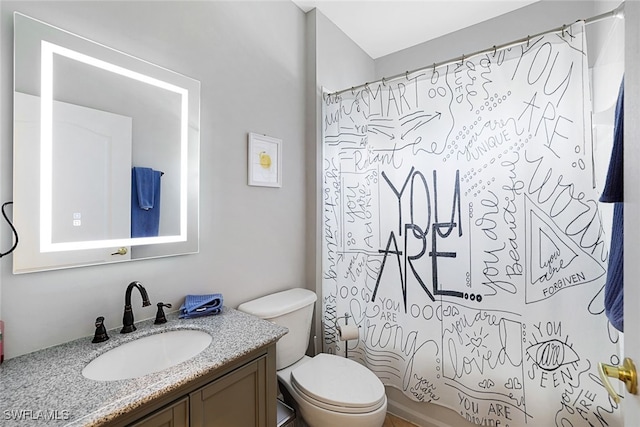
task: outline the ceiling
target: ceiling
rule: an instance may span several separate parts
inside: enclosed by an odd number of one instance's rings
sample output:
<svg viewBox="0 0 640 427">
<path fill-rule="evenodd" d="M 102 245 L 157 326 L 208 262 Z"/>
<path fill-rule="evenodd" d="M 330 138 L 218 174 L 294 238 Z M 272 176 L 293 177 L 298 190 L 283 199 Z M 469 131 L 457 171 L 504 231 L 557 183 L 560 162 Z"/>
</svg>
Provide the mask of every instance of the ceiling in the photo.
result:
<svg viewBox="0 0 640 427">
<path fill-rule="evenodd" d="M 528 5 L 540 0 L 376 0 L 292 0 L 305 12 L 315 8 L 319 10 L 368 54 L 375 59 L 467 27 Z"/>
</svg>

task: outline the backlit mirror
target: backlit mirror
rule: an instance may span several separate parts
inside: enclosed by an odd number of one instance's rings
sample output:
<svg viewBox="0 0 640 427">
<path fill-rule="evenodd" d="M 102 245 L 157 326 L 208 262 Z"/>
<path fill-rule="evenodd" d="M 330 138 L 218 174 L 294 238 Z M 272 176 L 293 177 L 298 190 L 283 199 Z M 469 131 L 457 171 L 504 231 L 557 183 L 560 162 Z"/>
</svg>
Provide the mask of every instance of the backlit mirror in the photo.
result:
<svg viewBox="0 0 640 427">
<path fill-rule="evenodd" d="M 14 13 L 14 221 L 20 241 L 14 253 L 14 273 L 21 273 L 198 252 L 199 106 L 200 82 L 21 14 Z"/>
</svg>

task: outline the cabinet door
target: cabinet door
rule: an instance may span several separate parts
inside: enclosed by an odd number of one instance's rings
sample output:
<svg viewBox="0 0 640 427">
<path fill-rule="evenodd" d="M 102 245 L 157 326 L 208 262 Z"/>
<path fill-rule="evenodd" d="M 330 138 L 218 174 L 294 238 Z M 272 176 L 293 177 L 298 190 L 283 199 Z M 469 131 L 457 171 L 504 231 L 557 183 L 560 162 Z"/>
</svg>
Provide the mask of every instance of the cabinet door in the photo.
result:
<svg viewBox="0 0 640 427">
<path fill-rule="evenodd" d="M 188 416 L 188 397 L 183 398 L 183 399 L 153 413 L 132 425 L 131 427 L 188 427 L 189 423 Z"/>
<path fill-rule="evenodd" d="M 267 400 L 266 357 L 262 357 L 237 369 L 190 394 L 191 427 L 263 427 L 267 425 Z"/>
</svg>

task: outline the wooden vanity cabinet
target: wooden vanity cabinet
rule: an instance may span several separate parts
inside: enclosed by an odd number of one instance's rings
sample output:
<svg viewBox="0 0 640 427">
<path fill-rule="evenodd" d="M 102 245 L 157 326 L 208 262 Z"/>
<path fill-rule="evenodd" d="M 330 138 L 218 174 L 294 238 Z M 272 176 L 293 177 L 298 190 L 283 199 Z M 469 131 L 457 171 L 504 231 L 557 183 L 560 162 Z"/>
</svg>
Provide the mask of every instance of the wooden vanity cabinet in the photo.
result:
<svg viewBox="0 0 640 427">
<path fill-rule="evenodd" d="M 145 417 L 141 420 L 133 424 L 132 427 L 189 427 L 189 399 L 185 397 L 163 409 L 157 411 Z"/>
<path fill-rule="evenodd" d="M 277 427 L 277 383 L 275 365 L 275 343 L 244 356 L 239 360 L 201 377 L 175 391 L 166 394 L 121 417 L 109 426 L 158 427 Z"/>
<path fill-rule="evenodd" d="M 267 418 L 266 357 L 261 358 L 234 371 L 190 394 L 189 399 L 190 403 L 191 427 L 228 427 L 232 426 L 253 427 L 267 426 Z"/>
</svg>

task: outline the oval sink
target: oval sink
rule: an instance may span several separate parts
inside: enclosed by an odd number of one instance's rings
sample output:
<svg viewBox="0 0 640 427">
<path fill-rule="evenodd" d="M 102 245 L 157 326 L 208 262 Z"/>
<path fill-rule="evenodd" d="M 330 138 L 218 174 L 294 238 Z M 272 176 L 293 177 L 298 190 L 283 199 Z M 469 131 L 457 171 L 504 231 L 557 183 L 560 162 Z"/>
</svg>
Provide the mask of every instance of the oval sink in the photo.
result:
<svg viewBox="0 0 640 427">
<path fill-rule="evenodd" d="M 171 367 L 187 360 L 197 355 L 210 345 L 212 338 L 208 333 L 196 330 L 176 330 L 142 337 L 118 346 L 101 355 L 89 363 L 82 371 L 82 375 L 90 380 L 107 381 L 136 378 Z"/>
</svg>

